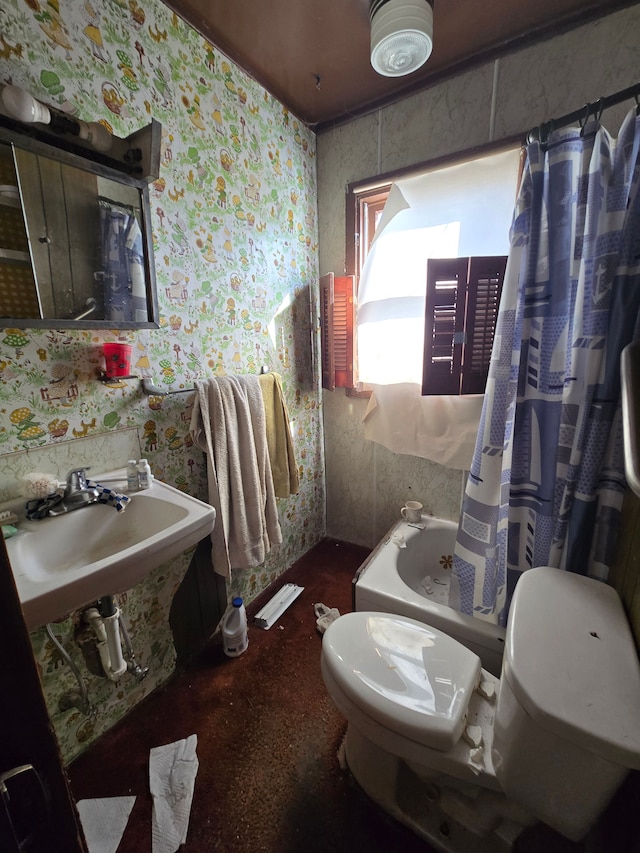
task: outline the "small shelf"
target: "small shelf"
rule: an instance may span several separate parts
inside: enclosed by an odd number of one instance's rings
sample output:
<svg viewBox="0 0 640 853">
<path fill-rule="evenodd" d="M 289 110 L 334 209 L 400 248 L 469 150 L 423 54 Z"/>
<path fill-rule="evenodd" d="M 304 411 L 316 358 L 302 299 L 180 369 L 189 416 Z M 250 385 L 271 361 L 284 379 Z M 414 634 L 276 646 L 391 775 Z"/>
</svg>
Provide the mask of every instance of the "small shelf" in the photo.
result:
<svg viewBox="0 0 640 853">
<path fill-rule="evenodd" d="M 21 209 L 21 205 L 19 197 L 3 196 L 0 193 L 0 207 L 6 207 L 17 210 Z"/>
<path fill-rule="evenodd" d="M 160 155 L 162 128 L 161 123 L 154 119 L 147 125 L 124 138 L 111 135 L 111 146 L 108 152 L 101 152 L 75 134 L 53 131 L 50 126 L 37 123 L 24 123 L 0 112 L 0 127 L 6 128 L 9 135 L 17 135 L 22 141 L 22 147 L 28 147 L 23 144 L 26 137 L 56 148 L 57 153 L 65 152 L 73 157 L 79 157 L 149 184 L 158 178 L 160 173 Z"/>
<path fill-rule="evenodd" d="M 4 261 L 23 264 L 31 264 L 31 259 L 28 252 L 2 248 L 0 246 L 0 261 Z"/>
<path fill-rule="evenodd" d="M 105 383 L 116 382 L 127 380 L 137 380 L 141 378 L 137 375 L 115 376 L 111 376 L 107 375 L 104 371 L 98 369 L 97 373 L 97 377 L 98 381 Z"/>
</svg>

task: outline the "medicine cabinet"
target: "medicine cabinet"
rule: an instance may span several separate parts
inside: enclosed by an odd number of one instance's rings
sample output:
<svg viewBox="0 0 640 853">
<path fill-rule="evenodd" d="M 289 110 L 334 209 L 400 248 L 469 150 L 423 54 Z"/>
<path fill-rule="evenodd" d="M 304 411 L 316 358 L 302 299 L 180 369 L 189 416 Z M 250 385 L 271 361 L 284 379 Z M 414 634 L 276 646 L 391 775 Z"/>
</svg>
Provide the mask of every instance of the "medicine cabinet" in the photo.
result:
<svg viewBox="0 0 640 853">
<path fill-rule="evenodd" d="M 33 328 L 129 329 L 158 327 L 158 314 L 150 218 L 148 182 L 158 176 L 160 127 L 156 121 L 126 140 L 117 140 L 119 160 L 83 151 L 79 146 L 44 138 L 35 131 L 25 132 L 21 124 L 0 114 L 0 325 L 4 327 Z"/>
</svg>

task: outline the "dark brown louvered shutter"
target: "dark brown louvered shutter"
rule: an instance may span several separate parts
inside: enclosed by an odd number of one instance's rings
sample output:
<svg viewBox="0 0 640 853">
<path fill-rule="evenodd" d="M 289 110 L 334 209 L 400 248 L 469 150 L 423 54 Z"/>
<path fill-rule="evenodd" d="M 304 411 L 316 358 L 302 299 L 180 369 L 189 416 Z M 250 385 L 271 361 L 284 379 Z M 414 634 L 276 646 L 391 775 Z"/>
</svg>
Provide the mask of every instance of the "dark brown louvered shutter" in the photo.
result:
<svg viewBox="0 0 640 853">
<path fill-rule="evenodd" d="M 425 334 L 422 395 L 450 394 L 454 395 L 484 393 L 487 379 L 507 260 L 506 256 L 447 259 L 432 259 L 428 261 L 425 319 Z"/>
<path fill-rule="evenodd" d="M 425 315 L 424 358 L 422 395 L 458 395 L 460 391 L 460 380 L 462 361 L 468 263 L 468 258 L 429 259 L 427 269 L 427 285 Z"/>
<path fill-rule="evenodd" d="M 322 387 L 328 390 L 333 390 L 337 387 L 352 388 L 354 384 L 354 358 L 355 276 L 335 277 L 333 272 L 321 277 L 320 285 L 322 358 Z"/>
<path fill-rule="evenodd" d="M 477 257 L 469 260 L 467 311 L 465 323 L 466 339 L 462 369 L 461 394 L 484 393 L 487 379 L 507 259 L 506 257 Z"/>
</svg>

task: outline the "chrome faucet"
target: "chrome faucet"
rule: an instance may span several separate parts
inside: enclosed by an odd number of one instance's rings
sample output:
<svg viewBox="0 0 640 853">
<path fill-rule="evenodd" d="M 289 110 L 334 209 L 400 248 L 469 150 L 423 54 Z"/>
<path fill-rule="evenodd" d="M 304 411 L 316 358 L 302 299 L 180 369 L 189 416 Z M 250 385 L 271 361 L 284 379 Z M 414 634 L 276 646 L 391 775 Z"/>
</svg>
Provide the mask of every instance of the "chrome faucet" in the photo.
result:
<svg viewBox="0 0 640 853">
<path fill-rule="evenodd" d="M 73 469 L 68 472 L 66 480 L 66 487 L 61 502 L 49 510 L 48 514 L 51 516 L 57 516 L 74 510 L 97 502 L 100 496 L 100 492 L 96 487 L 89 485 L 86 475 L 87 468 L 82 467 Z"/>
</svg>

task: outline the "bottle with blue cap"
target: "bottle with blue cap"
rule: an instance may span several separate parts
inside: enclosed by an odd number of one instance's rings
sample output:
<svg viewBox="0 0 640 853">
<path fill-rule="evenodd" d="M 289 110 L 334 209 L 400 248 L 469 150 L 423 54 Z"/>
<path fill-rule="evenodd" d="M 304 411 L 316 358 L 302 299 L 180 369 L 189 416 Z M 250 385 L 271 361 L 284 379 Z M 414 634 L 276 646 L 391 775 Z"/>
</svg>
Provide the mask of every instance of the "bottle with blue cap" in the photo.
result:
<svg viewBox="0 0 640 853">
<path fill-rule="evenodd" d="M 224 652 L 227 656 L 236 657 L 247 651 L 248 641 L 247 620 L 245 606 L 241 597 L 234 597 L 231 604 L 227 609 L 223 617 L 222 624 L 222 635 Z"/>
</svg>

